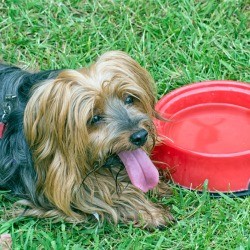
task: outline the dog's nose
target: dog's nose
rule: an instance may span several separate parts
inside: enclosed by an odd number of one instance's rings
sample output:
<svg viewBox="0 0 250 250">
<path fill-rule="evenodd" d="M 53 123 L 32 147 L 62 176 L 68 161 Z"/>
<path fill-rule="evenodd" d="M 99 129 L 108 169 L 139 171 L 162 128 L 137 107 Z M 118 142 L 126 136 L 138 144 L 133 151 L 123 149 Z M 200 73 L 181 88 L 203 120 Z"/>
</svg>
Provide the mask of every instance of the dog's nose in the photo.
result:
<svg viewBox="0 0 250 250">
<path fill-rule="evenodd" d="M 142 129 L 134 133 L 130 136 L 130 139 L 131 143 L 132 143 L 137 146 L 143 146 L 147 140 L 148 132 L 144 129 Z"/>
</svg>

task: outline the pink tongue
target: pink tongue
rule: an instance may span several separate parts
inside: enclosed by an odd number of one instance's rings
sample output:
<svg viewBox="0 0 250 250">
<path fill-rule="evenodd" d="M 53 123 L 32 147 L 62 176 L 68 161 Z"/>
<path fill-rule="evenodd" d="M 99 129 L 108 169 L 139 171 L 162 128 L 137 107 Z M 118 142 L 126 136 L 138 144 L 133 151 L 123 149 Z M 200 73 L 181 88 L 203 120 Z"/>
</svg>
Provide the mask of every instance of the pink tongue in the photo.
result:
<svg viewBox="0 0 250 250">
<path fill-rule="evenodd" d="M 159 175 L 158 171 L 150 159 L 145 152 L 141 149 L 136 149 L 138 150 L 130 151 L 124 151 L 118 154 L 118 155 L 125 166 L 126 169 L 130 179 L 133 185 L 145 192 L 155 187 L 159 181 Z"/>
</svg>

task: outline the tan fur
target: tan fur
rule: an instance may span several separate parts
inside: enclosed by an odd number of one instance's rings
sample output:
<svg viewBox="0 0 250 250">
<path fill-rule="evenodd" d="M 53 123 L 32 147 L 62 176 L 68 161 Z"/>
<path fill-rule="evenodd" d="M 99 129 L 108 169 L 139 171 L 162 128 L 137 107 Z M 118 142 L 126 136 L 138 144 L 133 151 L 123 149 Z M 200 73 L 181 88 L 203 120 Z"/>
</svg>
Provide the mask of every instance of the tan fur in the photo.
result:
<svg viewBox="0 0 250 250">
<path fill-rule="evenodd" d="M 119 193 L 113 177 L 109 170 L 100 167 L 110 152 L 118 153 L 123 150 L 132 150 L 136 148 L 127 141 L 131 131 L 127 131 L 119 134 L 113 132 L 112 123 L 95 127 L 90 125 L 88 121 L 96 114 L 105 113 L 105 107 L 112 106 L 112 97 L 123 99 L 125 95 L 131 95 L 136 98 L 135 105 L 129 111 L 131 115 L 147 115 L 150 119 L 142 119 L 140 126 L 149 132 L 149 138 L 144 148 L 149 154 L 155 143 L 155 131 L 152 120 L 155 115 L 154 107 L 156 93 L 154 83 L 148 72 L 125 53 L 117 51 L 113 51 L 102 55 L 97 62 L 88 68 L 77 70 L 65 70 L 54 80 L 49 80 L 35 89 L 25 109 L 24 122 L 25 135 L 32 152 L 35 169 L 38 175 L 37 186 L 37 193 L 41 202 L 40 207 L 34 206 L 26 202 L 31 208 L 26 214 L 41 217 L 61 216 L 70 221 L 86 221 L 89 215 L 97 213 L 101 216 L 116 223 L 120 221 L 126 222 L 133 221 L 136 226 L 151 227 L 165 225 L 170 216 L 168 211 L 148 201 L 144 194 L 128 182 L 128 178 L 125 170 L 118 176 Z M 44 209 L 46 203 L 54 209 Z"/>
</svg>

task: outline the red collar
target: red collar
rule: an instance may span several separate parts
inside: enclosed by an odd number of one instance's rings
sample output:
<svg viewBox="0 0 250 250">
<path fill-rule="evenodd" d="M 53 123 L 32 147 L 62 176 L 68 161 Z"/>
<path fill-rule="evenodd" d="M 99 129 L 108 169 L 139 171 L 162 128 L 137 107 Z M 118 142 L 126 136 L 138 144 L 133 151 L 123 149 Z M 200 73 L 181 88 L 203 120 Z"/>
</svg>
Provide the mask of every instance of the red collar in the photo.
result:
<svg viewBox="0 0 250 250">
<path fill-rule="evenodd" d="M 2 122 L 0 122 L 0 140 L 3 136 L 3 135 L 6 125 Z"/>
</svg>

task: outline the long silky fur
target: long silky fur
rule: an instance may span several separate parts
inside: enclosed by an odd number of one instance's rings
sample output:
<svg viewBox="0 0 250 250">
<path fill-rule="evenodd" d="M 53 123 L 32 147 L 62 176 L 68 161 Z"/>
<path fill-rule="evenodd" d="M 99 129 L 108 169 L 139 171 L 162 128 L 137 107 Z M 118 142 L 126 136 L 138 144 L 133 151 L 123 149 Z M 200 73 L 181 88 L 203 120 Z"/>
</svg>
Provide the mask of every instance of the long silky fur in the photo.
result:
<svg viewBox="0 0 250 250">
<path fill-rule="evenodd" d="M 35 182 L 37 174 L 34 170 L 31 154 L 23 133 L 23 115 L 25 107 L 28 101 L 30 88 L 35 84 L 49 78 L 52 78 L 56 76 L 56 71 L 47 71 L 36 73 L 31 73 L 24 71 L 19 68 L 3 64 L 0 64 L 0 102 L 2 105 L 5 101 L 5 96 L 9 94 L 18 96 L 16 101 L 15 108 L 10 114 L 7 119 L 7 128 L 2 139 L 0 139 L 0 187 L 2 188 L 11 189 L 14 194 L 21 197 L 29 199 L 35 204 L 37 204 Z M 1 106 L 0 117 L 4 114 Z"/>
<path fill-rule="evenodd" d="M 116 223 L 120 221 L 132 221 L 136 224 L 150 227 L 164 225 L 166 218 L 170 218 L 168 212 L 147 200 L 144 194 L 130 183 L 125 169 L 118 175 L 117 182 L 121 191 L 117 193 L 117 185 L 110 170 L 102 167 L 109 154 L 133 149 L 127 139 L 134 128 L 139 126 L 149 130 L 149 139 L 143 149 L 149 153 L 153 148 L 156 138 L 152 120 L 155 115 L 154 107 L 155 103 L 155 89 L 153 81 L 148 72 L 126 54 L 122 52 L 114 51 L 105 54 L 99 58 L 97 62 L 90 67 L 79 70 L 68 70 L 31 73 L 6 66 L 0 66 L 1 102 L 3 102 L 4 95 L 9 92 L 18 96 L 17 107 L 9 116 L 4 138 L 0 140 L 0 187 L 11 190 L 16 195 L 25 199 L 21 203 L 29 207 L 25 215 L 44 217 L 62 217 L 69 221 L 82 222 L 88 220 L 89 216 L 98 213 L 102 219 L 107 219 Z M 106 102 L 106 125 L 101 125 L 98 129 L 90 126 L 89 121 L 96 110 L 103 112 L 103 102 Z M 122 97 L 125 93 L 134 96 L 137 102 L 135 106 L 124 109 L 124 105 L 116 96 Z M 127 124 L 124 119 L 119 112 L 127 117 Z M 98 170 L 92 172 L 96 165 Z"/>
</svg>

